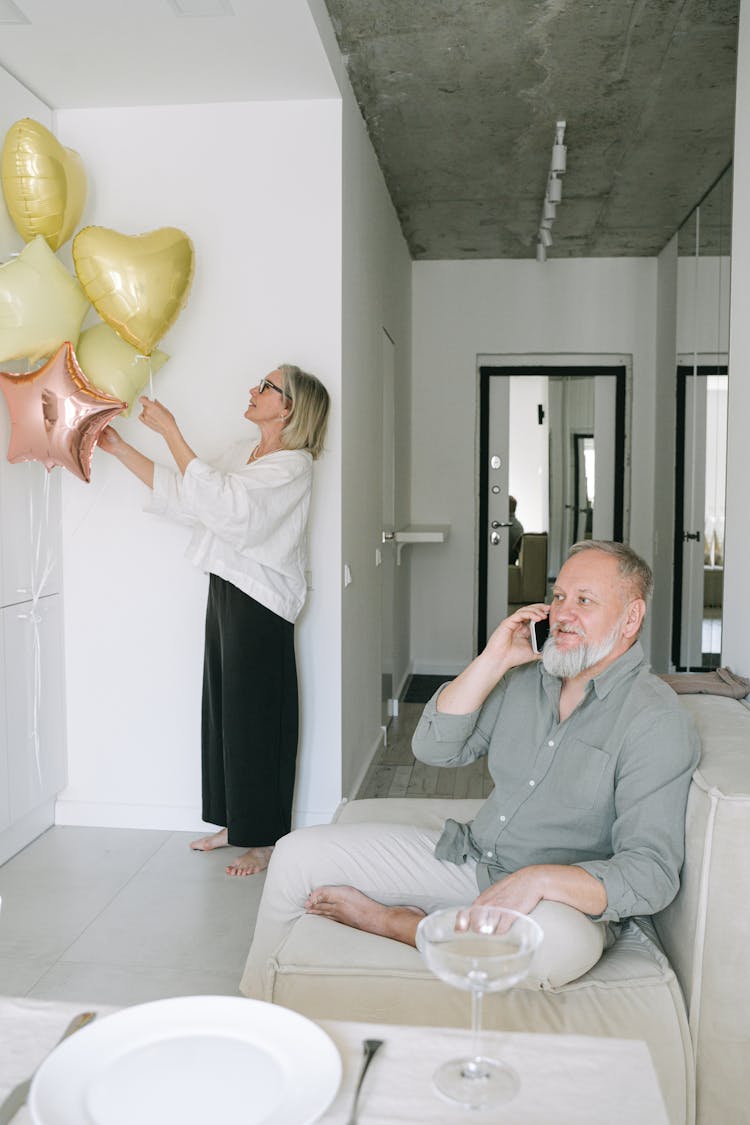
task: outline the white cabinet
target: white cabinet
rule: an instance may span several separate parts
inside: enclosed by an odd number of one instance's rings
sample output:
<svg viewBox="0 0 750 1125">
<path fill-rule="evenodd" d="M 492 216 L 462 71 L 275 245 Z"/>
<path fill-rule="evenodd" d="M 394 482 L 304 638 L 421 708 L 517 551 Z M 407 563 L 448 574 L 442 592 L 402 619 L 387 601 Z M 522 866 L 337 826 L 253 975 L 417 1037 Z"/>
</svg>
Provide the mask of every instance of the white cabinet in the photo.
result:
<svg viewBox="0 0 750 1125">
<path fill-rule="evenodd" d="M 61 652 L 61 611 L 59 594 L 40 599 L 35 605 L 27 603 L 7 607 L 2 610 L 2 629 L 5 651 L 10 657 L 5 664 L 6 731 L 10 823 L 17 823 L 41 804 L 54 798 L 66 781 L 62 663 Z"/>
<path fill-rule="evenodd" d="M 7 457 L 10 429 L 8 413 L 0 402 L 0 606 L 6 606 L 41 596 L 60 592 L 60 576 L 61 468 L 56 467 L 49 473 L 40 462 L 8 463 Z"/>
<path fill-rule="evenodd" d="M 10 465 L 1 451 L 3 462 L 0 471 L 0 508 L 2 524 L 2 554 L 0 604 L 9 605 L 60 592 L 59 532 L 60 528 L 60 467 L 49 473 L 38 461 Z"/>
<path fill-rule="evenodd" d="M 0 401 L 0 863 L 19 850 L 54 821 L 54 799 L 66 781 L 61 591 L 61 468 L 48 473 L 39 462 L 11 464 L 6 460 L 10 428 L 7 410 Z"/>
<path fill-rule="evenodd" d="M 10 825 L 10 795 L 6 727 L 3 718 L 6 712 L 4 639 L 0 628 L 0 834 Z"/>
</svg>

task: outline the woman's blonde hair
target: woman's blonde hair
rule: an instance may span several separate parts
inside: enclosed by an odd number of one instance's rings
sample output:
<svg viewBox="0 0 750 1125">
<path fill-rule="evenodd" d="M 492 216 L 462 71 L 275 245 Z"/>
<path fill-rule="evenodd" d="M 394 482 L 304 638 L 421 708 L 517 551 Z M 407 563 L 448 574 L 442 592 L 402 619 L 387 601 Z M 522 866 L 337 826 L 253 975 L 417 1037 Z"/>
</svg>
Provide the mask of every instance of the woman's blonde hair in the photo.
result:
<svg viewBox="0 0 750 1125">
<path fill-rule="evenodd" d="M 328 392 L 317 377 L 303 371 L 297 366 L 281 363 L 278 368 L 282 375 L 282 384 L 284 392 L 291 404 L 288 420 L 281 434 L 281 440 L 285 449 L 303 449 L 309 451 L 314 459 L 318 458 L 323 450 L 330 403 Z"/>
</svg>

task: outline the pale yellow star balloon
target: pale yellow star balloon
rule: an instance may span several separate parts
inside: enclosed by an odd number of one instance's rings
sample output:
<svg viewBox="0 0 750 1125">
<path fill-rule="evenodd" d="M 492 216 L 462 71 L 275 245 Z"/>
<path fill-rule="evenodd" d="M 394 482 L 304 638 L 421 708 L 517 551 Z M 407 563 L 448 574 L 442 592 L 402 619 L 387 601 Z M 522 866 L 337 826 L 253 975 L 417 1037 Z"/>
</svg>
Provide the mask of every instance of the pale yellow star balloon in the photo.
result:
<svg viewBox="0 0 750 1125">
<path fill-rule="evenodd" d="M 33 363 L 53 353 L 65 340 L 76 344 L 89 303 L 79 283 L 59 261 L 42 236 L 36 236 L 13 261 L 0 266 L 0 363 L 24 358 Z"/>
</svg>

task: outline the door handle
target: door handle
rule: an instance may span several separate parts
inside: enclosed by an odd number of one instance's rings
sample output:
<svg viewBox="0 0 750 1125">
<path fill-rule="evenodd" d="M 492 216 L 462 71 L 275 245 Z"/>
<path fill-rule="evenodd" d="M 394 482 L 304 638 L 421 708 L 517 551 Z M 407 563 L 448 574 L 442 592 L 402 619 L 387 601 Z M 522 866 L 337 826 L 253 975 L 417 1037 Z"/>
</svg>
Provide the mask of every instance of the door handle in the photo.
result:
<svg viewBox="0 0 750 1125">
<path fill-rule="evenodd" d="M 502 522 L 494 520 L 491 523 L 491 527 L 495 529 L 502 528 L 511 527 L 513 523 L 509 522 Z"/>
</svg>

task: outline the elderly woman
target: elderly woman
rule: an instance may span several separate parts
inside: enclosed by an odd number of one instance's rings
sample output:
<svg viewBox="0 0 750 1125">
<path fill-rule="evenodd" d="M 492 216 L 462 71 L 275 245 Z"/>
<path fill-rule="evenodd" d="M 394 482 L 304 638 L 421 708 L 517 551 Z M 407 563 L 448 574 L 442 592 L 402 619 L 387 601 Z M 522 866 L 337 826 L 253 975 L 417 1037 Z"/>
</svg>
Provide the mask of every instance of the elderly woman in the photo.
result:
<svg viewBox="0 0 750 1125">
<path fill-rule="evenodd" d="M 320 380 L 291 365 L 281 365 L 250 390 L 250 402 L 243 416 L 257 425 L 261 437 L 234 444 L 214 467 L 199 459 L 185 440 L 172 414 L 159 402 L 142 396 L 140 421 L 163 436 L 178 471 L 157 465 L 122 439 L 110 426 L 99 444 L 153 490 L 149 510 L 194 527 L 187 557 L 210 576 L 206 621 L 202 716 L 202 763 L 203 819 L 221 830 L 190 843 L 199 852 L 234 844 L 248 849 L 225 869 L 229 875 L 250 875 L 266 868 L 276 840 L 290 831 L 298 736 L 298 696 L 293 629 L 306 597 L 306 534 L 312 479 L 312 462 L 322 451 L 330 399 Z"/>
</svg>

